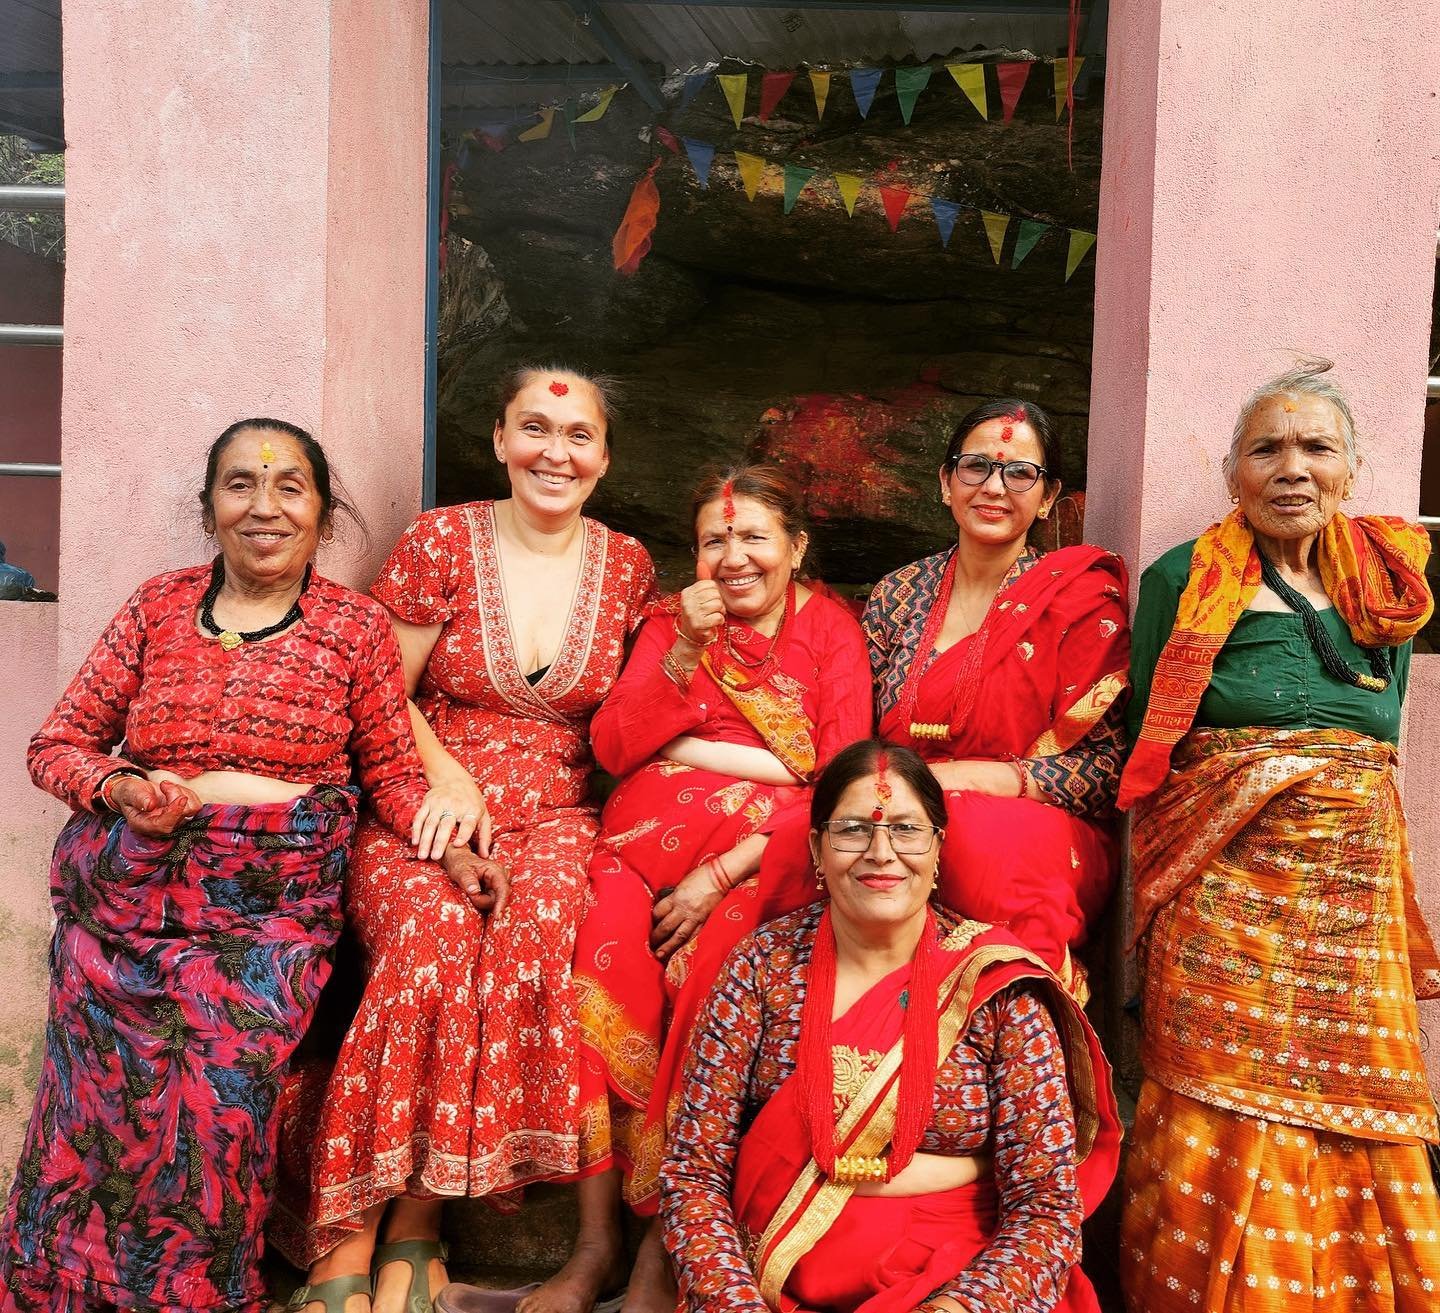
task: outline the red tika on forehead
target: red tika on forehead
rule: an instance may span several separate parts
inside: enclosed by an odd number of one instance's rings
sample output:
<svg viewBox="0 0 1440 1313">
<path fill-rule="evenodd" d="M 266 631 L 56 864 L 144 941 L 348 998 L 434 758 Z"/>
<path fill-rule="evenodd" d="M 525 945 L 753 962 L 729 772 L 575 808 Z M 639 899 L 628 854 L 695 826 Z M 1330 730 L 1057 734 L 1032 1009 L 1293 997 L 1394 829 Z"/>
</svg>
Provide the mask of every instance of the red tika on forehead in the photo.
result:
<svg viewBox="0 0 1440 1313">
<path fill-rule="evenodd" d="M 553 380 L 549 385 L 549 391 L 554 395 L 558 397 L 568 395 L 569 385 L 559 380 Z"/>
<path fill-rule="evenodd" d="M 888 752 L 882 751 L 877 754 L 875 765 L 875 806 L 872 812 L 872 821 L 882 821 L 893 795 L 893 790 L 887 774 L 889 766 Z"/>
<path fill-rule="evenodd" d="M 1026 422 L 1027 418 L 1026 410 L 1023 404 L 1018 406 L 1011 415 L 1004 417 L 1007 421 L 1001 432 L 1001 441 L 1006 442 L 1013 441 L 1014 431 L 1014 425 Z"/>
<path fill-rule="evenodd" d="M 733 480 L 727 480 L 723 486 L 722 491 L 723 502 L 722 511 L 727 527 L 733 527 L 736 514 L 734 499 L 734 487 Z"/>
</svg>

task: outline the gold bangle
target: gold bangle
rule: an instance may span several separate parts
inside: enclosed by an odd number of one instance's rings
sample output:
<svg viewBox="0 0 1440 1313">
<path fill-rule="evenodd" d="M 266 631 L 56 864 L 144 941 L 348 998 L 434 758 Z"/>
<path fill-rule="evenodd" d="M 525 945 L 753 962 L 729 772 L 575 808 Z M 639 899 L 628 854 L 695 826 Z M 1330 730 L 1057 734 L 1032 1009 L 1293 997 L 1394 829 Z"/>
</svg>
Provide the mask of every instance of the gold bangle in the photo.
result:
<svg viewBox="0 0 1440 1313">
<path fill-rule="evenodd" d="M 869 1182 L 880 1182 L 888 1179 L 888 1164 L 884 1158 L 859 1155 L 844 1155 L 836 1160 L 832 1180 L 839 1184 L 857 1184 Z"/>
<path fill-rule="evenodd" d="M 692 676 L 692 672 L 686 670 L 672 652 L 667 650 L 661 657 L 661 669 L 682 692 L 688 692 Z"/>
</svg>

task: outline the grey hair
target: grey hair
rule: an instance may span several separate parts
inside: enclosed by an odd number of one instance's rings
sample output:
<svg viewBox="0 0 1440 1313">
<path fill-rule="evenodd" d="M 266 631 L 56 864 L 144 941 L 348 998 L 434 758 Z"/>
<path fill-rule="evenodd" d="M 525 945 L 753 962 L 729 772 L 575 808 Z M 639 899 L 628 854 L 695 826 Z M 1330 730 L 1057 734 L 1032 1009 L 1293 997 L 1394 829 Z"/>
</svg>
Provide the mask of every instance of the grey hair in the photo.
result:
<svg viewBox="0 0 1440 1313">
<path fill-rule="evenodd" d="M 1323 399 L 1333 406 L 1340 420 L 1341 434 L 1349 473 L 1354 477 L 1359 467 L 1359 455 L 1353 414 L 1343 393 L 1335 382 L 1322 376 L 1334 367 L 1334 361 L 1321 358 L 1300 358 L 1292 368 L 1263 383 L 1246 399 L 1236 419 L 1229 448 L 1222 462 L 1222 472 L 1228 486 L 1233 485 L 1238 464 L 1240 443 L 1253 415 L 1263 402 L 1277 397 L 1311 396 Z"/>
</svg>

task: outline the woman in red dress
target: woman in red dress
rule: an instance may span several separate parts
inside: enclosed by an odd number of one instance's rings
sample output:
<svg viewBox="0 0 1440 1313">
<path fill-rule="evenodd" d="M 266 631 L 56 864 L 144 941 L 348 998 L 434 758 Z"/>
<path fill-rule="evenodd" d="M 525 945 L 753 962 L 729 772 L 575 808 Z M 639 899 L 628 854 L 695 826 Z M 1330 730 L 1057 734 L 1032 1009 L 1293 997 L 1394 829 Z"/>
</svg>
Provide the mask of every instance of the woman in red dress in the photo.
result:
<svg viewBox="0 0 1440 1313">
<path fill-rule="evenodd" d="M 576 945 L 576 982 L 581 1018 L 581 1231 L 573 1259 L 559 1274 L 520 1304 L 521 1313 L 586 1310 L 604 1286 L 625 1280 L 619 1224 L 620 1190 L 639 1213 L 656 1212 L 666 1110 L 687 1047 L 688 1029 L 669 1024 L 671 1015 L 693 1017 L 728 949 L 752 926 L 761 898 L 755 877 L 771 829 L 788 815 L 806 817 L 809 781 L 842 747 L 869 732 L 870 694 L 863 639 L 854 619 L 834 601 L 795 582 L 807 545 L 796 491 L 774 470 L 752 465 L 704 480 L 693 497 L 698 576 L 668 611 L 647 621 L 619 682 L 594 720 L 596 758 L 623 781 L 606 806 L 590 877 L 595 896 Z M 674 1306 L 674 1286 L 655 1226 L 631 1275 L 627 1308 Z"/>
<path fill-rule="evenodd" d="M 443 1198 L 494 1194 L 578 1171 L 578 1044 L 570 965 L 597 825 L 590 792 L 589 718 L 619 674 L 625 643 L 653 593 L 654 567 L 642 546 L 580 513 L 608 465 L 608 403 L 602 385 L 566 369 L 517 370 L 494 430 L 495 455 L 509 471 L 510 498 L 426 512 L 402 538 L 371 592 L 390 610 L 403 657 L 417 741 L 434 793 L 422 817 L 455 845 L 476 844 L 478 859 L 451 877 L 435 863 L 416 861 L 379 826 L 362 825 L 348 888 L 348 909 L 368 959 L 367 987 L 319 1109 L 296 1109 L 290 1130 L 297 1156 L 308 1156 L 306 1189 L 273 1229 L 280 1247 L 311 1270 L 294 1306 L 359 1313 L 366 1303 L 341 1301 L 346 1281 L 375 1268 L 374 1310 L 389 1313 L 424 1306 L 445 1281 L 439 1226 Z M 490 905 L 502 871 L 508 876 L 508 900 Z"/>
</svg>

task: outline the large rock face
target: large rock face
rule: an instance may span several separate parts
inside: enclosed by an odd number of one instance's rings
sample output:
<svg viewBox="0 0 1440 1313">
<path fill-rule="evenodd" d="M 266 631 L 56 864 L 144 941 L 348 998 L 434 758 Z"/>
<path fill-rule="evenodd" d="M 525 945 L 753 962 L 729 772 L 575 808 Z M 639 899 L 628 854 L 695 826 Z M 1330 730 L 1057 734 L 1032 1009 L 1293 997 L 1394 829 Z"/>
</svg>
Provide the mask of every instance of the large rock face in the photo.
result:
<svg viewBox="0 0 1440 1313">
<path fill-rule="evenodd" d="M 1061 474 L 1072 489 L 1083 484 L 1093 297 L 1093 256 L 1064 283 L 1068 226 L 1093 231 L 1099 190 L 1100 84 L 1076 108 L 1073 173 L 1066 166 L 1066 123 L 1055 123 L 1049 65 L 1036 64 L 1014 120 L 1009 122 L 982 120 L 941 67 L 905 126 L 888 74 L 868 118 L 861 120 L 843 75 L 836 73 L 823 124 L 803 75 L 765 125 L 749 117 L 737 132 L 713 79 L 687 110 L 665 115 L 668 130 L 718 147 L 706 189 L 682 152 L 674 156 L 653 138 L 651 115 L 635 95 L 622 91 L 601 123 L 577 125 L 574 151 L 558 123 L 550 139 L 494 152 L 475 145 L 455 181 L 451 258 L 442 323 L 439 476 L 442 502 L 504 493 L 490 445 L 497 377 L 517 359 L 570 361 L 618 376 L 623 388 L 612 470 L 591 505 L 595 514 L 648 542 L 672 583 L 687 573 L 687 492 L 702 467 L 756 457 L 775 459 L 806 488 L 823 573 L 836 583 L 858 585 L 940 544 L 950 527 L 936 496 L 935 472 L 954 421 L 978 400 L 1005 392 L 1040 401 L 1056 413 L 1065 448 Z M 658 153 L 661 209 L 651 251 L 633 278 L 613 271 L 610 243 L 637 177 Z M 1014 216 L 997 268 L 978 212 L 963 208 L 945 250 L 925 195 L 916 195 L 892 234 L 877 186 L 899 186 Z M 771 160 L 754 201 L 746 200 L 731 151 L 737 148 Z M 1016 271 L 1010 264 L 1020 217 L 1055 224 Z M 782 214 L 783 160 L 818 170 L 789 215 Z M 862 177 L 866 186 L 848 217 L 833 177 L 837 171 Z"/>
</svg>

